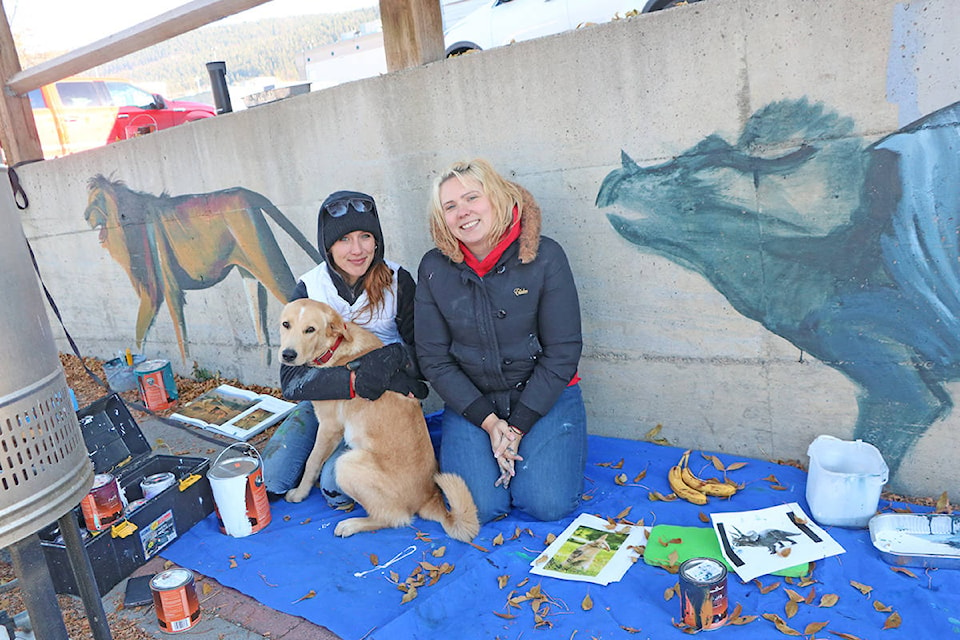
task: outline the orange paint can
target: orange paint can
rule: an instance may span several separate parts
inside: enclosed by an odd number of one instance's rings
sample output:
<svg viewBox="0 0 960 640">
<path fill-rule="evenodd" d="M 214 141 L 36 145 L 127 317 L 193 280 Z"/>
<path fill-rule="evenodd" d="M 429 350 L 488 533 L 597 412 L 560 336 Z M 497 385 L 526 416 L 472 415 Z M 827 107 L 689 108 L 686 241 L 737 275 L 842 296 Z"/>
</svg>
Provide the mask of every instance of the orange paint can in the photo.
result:
<svg viewBox="0 0 960 640">
<path fill-rule="evenodd" d="M 81 509 L 87 529 L 92 532 L 98 532 L 107 529 L 123 515 L 124 507 L 120 492 L 119 481 L 111 474 L 95 474 L 92 490 L 81 500 Z"/>
<path fill-rule="evenodd" d="M 165 410 L 173 406 L 176 402 L 178 395 L 171 365 L 169 360 L 157 359 L 147 361 L 135 367 L 134 371 L 136 375 L 141 400 L 148 409 L 155 412 Z"/>
<path fill-rule="evenodd" d="M 715 559 L 698 557 L 688 559 L 681 564 L 678 571 L 682 621 L 687 626 L 696 630 L 712 630 L 720 628 L 726 623 L 728 615 L 727 580 L 727 570 L 724 564 Z"/>
<path fill-rule="evenodd" d="M 195 587 L 195 578 L 193 572 L 187 569 L 179 568 L 172 568 L 155 575 L 150 581 L 150 588 L 161 631 L 172 633 L 183 632 L 195 626 L 200 619 L 200 609 Z"/>
</svg>

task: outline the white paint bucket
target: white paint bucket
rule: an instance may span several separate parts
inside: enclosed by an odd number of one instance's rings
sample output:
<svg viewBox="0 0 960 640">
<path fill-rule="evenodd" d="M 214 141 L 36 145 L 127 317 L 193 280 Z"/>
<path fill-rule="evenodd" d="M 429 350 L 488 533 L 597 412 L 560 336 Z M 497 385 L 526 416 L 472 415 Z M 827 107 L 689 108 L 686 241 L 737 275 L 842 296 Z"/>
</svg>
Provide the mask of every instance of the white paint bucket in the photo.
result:
<svg viewBox="0 0 960 640">
<path fill-rule="evenodd" d="M 262 473 L 262 462 L 259 452 L 252 446 L 246 443 L 237 443 L 227 447 L 220 453 L 207 473 L 213 495 L 217 515 L 220 521 L 220 531 L 233 537 L 245 537 L 260 530 L 269 524 L 271 520 L 270 508 Z M 228 457 L 223 457 L 230 449 L 237 446 L 246 447 L 248 455 L 233 453 Z"/>
<path fill-rule="evenodd" d="M 860 440 L 846 441 L 827 435 L 820 435 L 812 442 L 807 451 L 810 461 L 806 489 L 806 498 L 811 510 L 811 516 L 819 525 L 858 528 L 868 527 L 870 518 L 876 514 L 881 491 L 888 479 L 888 467 L 878 449 L 871 444 Z"/>
</svg>

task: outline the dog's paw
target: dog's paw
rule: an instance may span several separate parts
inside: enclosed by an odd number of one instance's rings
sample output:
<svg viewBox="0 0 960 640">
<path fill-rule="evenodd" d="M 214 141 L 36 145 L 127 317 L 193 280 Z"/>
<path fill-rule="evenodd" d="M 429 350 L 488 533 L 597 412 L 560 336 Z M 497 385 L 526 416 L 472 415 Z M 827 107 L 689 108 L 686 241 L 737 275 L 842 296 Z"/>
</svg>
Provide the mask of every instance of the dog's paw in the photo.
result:
<svg viewBox="0 0 960 640">
<path fill-rule="evenodd" d="M 297 503 L 302 502 L 306 498 L 309 493 L 309 487 L 306 491 L 301 491 L 299 487 L 297 487 L 288 491 L 285 495 L 285 501 L 292 503 Z"/>
<path fill-rule="evenodd" d="M 356 522 L 357 518 L 351 518 L 339 522 L 335 528 L 334 533 L 336 536 L 343 537 L 348 537 L 358 532 L 359 529 L 356 526 Z"/>
</svg>

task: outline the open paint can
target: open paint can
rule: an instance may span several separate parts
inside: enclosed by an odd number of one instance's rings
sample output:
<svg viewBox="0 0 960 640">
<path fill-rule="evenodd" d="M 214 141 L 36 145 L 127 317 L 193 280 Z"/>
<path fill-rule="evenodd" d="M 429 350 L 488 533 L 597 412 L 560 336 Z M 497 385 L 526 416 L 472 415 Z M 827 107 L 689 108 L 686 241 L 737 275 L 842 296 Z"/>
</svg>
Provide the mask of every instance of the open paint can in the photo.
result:
<svg viewBox="0 0 960 640">
<path fill-rule="evenodd" d="M 688 559 L 681 564 L 678 571 L 682 621 L 687 627 L 697 630 L 713 630 L 721 627 L 726 623 L 728 614 L 727 581 L 727 570 L 724 564 L 712 558 L 697 557 Z"/>
<path fill-rule="evenodd" d="M 164 490 L 174 485 L 176 479 L 173 473 L 169 472 L 153 474 L 147 476 L 141 480 L 140 485 L 144 499 L 149 500 L 160 494 Z"/>
<path fill-rule="evenodd" d="M 172 568 L 155 575 L 150 581 L 150 588 L 160 628 L 163 632 L 174 633 L 185 631 L 196 625 L 200 618 L 200 609 L 195 587 L 195 580 L 193 572 L 187 569 L 179 568 Z"/>
<path fill-rule="evenodd" d="M 92 490 L 81 500 L 81 509 L 87 529 L 92 532 L 97 532 L 106 529 L 121 517 L 124 510 L 124 506 L 119 483 L 113 474 L 95 474 Z"/>
<path fill-rule="evenodd" d="M 141 400 L 148 409 L 155 412 L 167 409 L 174 405 L 178 395 L 170 361 L 161 359 L 156 359 L 144 362 L 136 366 L 134 370 L 136 374 Z"/>
<path fill-rule="evenodd" d="M 262 471 L 262 461 L 258 451 L 247 443 L 236 443 L 225 448 L 218 456 L 207 473 L 211 487 L 216 511 L 220 524 L 220 531 L 233 537 L 243 537 L 259 531 L 268 525 L 271 520 L 270 508 Z M 240 445 L 248 450 L 244 453 L 229 450 Z"/>
</svg>

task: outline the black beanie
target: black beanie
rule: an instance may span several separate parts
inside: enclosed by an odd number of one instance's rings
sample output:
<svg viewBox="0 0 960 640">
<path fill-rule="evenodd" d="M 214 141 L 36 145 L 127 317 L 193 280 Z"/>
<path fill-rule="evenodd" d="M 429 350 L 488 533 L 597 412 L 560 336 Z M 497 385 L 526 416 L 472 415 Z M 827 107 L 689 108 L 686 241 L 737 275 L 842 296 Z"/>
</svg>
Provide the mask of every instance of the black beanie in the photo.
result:
<svg viewBox="0 0 960 640">
<path fill-rule="evenodd" d="M 329 252 L 333 244 L 342 237 L 354 231 L 365 231 L 373 234 L 376 244 L 376 249 L 373 264 L 382 261 L 384 256 L 384 242 L 375 203 L 372 197 L 362 192 L 348 191 L 338 191 L 329 195 L 322 204 L 318 213 L 318 247 L 322 250 L 329 265 L 333 265 Z M 337 218 L 326 209 L 335 202 L 345 205 L 345 212 Z M 367 207 L 366 211 L 358 211 L 353 201 L 362 201 Z"/>
</svg>

